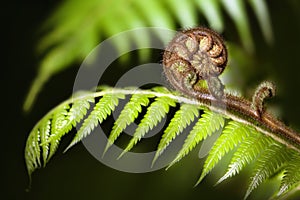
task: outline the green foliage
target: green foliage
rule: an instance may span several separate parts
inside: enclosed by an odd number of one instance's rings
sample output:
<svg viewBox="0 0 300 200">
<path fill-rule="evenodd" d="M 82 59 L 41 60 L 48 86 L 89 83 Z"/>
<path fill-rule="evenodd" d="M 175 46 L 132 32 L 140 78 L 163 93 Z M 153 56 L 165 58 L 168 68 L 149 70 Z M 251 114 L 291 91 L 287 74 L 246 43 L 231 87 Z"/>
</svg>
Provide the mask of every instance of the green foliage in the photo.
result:
<svg viewBox="0 0 300 200">
<path fill-rule="evenodd" d="M 266 147 L 273 143 L 273 141 L 268 137 L 263 136 L 263 135 L 256 132 L 253 133 L 254 130 L 253 130 L 247 139 L 242 141 L 233 156 L 226 172 L 225 175 L 218 180 L 217 184 L 221 183 L 222 181 L 239 173 L 244 167 L 254 161 L 256 158 L 264 149 Z"/>
<path fill-rule="evenodd" d="M 160 141 L 154 158 L 152 164 L 153 165 L 158 158 L 172 141 L 179 134 L 193 121 L 194 121 L 194 118 L 199 116 L 199 113 L 198 108 L 192 105 L 186 104 L 182 104 L 179 109 L 175 114 L 168 126 L 165 130 Z"/>
<path fill-rule="evenodd" d="M 46 82 L 54 75 L 71 66 L 71 64 L 77 61 L 82 61 L 85 56 L 101 41 L 106 38 L 127 30 L 143 27 L 158 27 L 172 29 L 177 29 L 175 24 L 179 24 L 184 28 L 199 26 L 203 20 L 197 18 L 202 14 L 208 22 L 208 26 L 219 32 L 223 32 L 225 27 L 222 9 L 231 17 L 237 29 L 244 47 L 251 52 L 253 49 L 253 44 L 246 9 L 247 1 L 212 0 L 208 1 L 204 0 L 177 1 L 169 0 L 155 0 L 147 1 L 133 0 L 129 2 L 125 0 L 113 0 L 109 1 L 93 0 L 85 1 L 75 0 L 65 0 L 48 19 L 43 26 L 44 34 L 39 43 L 38 47 L 39 53 L 44 56 L 40 62 L 37 76 L 33 82 L 24 104 L 24 110 L 27 111 L 31 108 L 38 94 Z M 267 8 L 264 0 L 252 0 L 248 2 L 252 8 L 257 18 L 265 38 L 268 42 L 272 41 L 272 35 L 269 17 Z M 128 51 L 132 42 L 140 47 L 150 43 L 150 34 L 145 31 L 143 34 L 135 34 L 131 37 L 112 40 L 117 50 L 121 52 Z M 157 35 L 165 43 L 166 42 L 164 35 Z M 142 59 L 145 59 L 150 55 L 142 54 Z"/>
<path fill-rule="evenodd" d="M 106 146 L 103 155 L 107 151 L 110 146 L 112 145 L 122 132 L 127 126 L 134 122 L 134 121 L 142 110 L 142 106 L 147 106 L 150 102 L 148 98 L 153 97 L 153 95 L 149 95 L 133 94 L 130 100 L 123 109 L 115 122 L 110 135 L 108 139 L 108 142 Z"/>
<path fill-rule="evenodd" d="M 250 135 L 251 129 L 246 126 L 234 121 L 230 121 L 223 131 L 223 133 L 217 140 L 211 150 L 204 164 L 203 170 L 201 175 L 197 183 L 195 184 L 199 184 L 203 179 L 215 166 L 221 159 L 222 157 L 236 146 L 248 136 Z"/>
<path fill-rule="evenodd" d="M 282 145 L 278 144 L 277 145 L 274 141 L 273 145 L 268 146 L 261 154 L 258 158 L 256 162 L 256 164 L 253 170 L 253 174 L 250 179 L 251 179 L 250 184 L 247 191 L 244 199 L 246 199 L 253 190 L 253 189 L 257 188 L 260 184 L 268 178 L 276 173 L 284 164 L 290 160 L 290 154 L 291 152 L 285 150 L 286 147 Z"/>
<path fill-rule="evenodd" d="M 82 100 L 80 97 L 78 101 L 76 101 L 72 102 L 72 105 L 69 111 L 65 110 L 58 109 L 58 112 L 53 112 L 55 113 L 52 115 L 63 118 L 59 119 L 63 121 L 57 121 L 58 125 L 54 124 L 52 125 L 60 128 L 55 128 L 56 132 L 52 132 L 49 137 L 48 141 L 51 141 L 50 153 L 48 161 L 50 159 L 57 149 L 58 146 L 61 138 L 62 137 L 67 133 L 74 127 L 75 127 L 77 123 L 79 123 L 86 114 L 88 109 L 90 108 L 90 103 L 94 103 L 94 99 L 91 97 L 87 97 L 89 98 L 83 98 Z M 67 105 L 63 105 L 61 106 L 65 108 L 67 107 L 68 109 Z M 62 116 L 59 112 L 61 112 L 66 115 Z"/>
<path fill-rule="evenodd" d="M 276 197 L 281 197 L 296 190 L 300 185 L 300 156 L 299 152 L 294 150 L 262 133 L 250 125 L 242 121 L 238 122 L 220 114 L 210 111 L 194 101 L 170 92 L 166 89 L 162 87 L 157 87 L 150 90 L 105 88 L 98 92 L 94 93 L 83 93 L 79 96 L 75 96 L 64 102 L 52 110 L 38 122 L 29 135 L 25 149 L 25 158 L 29 175 L 37 168 L 45 165 L 56 151 L 61 139 L 64 135 L 69 133 L 72 128 L 80 124 L 78 131 L 73 140 L 67 148 L 68 149 L 88 135 L 92 133 L 92 131 L 97 125 L 102 123 L 115 109 L 120 99 L 124 99 L 126 95 L 132 95 L 128 103 L 125 105 L 113 126 L 106 149 L 115 142 L 118 137 L 126 127 L 140 117 L 142 118 L 133 136 L 128 145 L 121 155 L 128 151 L 168 114 L 170 106 L 174 107 L 178 103 L 182 103 L 180 107 L 175 113 L 164 132 L 158 145 L 156 154 L 153 160 L 153 164 L 175 138 L 178 135 L 184 131 L 186 127 L 198 118 L 196 122 L 174 160 L 170 163 L 169 167 L 179 161 L 190 152 L 191 152 L 198 143 L 205 139 L 216 131 L 223 128 L 222 133 L 214 144 L 205 161 L 202 172 L 197 184 L 219 163 L 226 153 L 230 151 L 235 151 L 232 156 L 231 161 L 224 176 L 219 179 L 218 183 L 237 174 L 249 164 L 253 165 L 252 173 L 249 186 L 246 192 L 245 199 L 249 196 L 251 192 L 265 181 L 274 176 L 278 176 L 281 181 L 280 187 L 276 194 Z M 148 109 L 142 117 L 141 115 L 143 107 Z M 95 103 L 95 106 L 90 108 L 91 103 Z M 198 113 L 202 113 L 200 117 Z"/>
<path fill-rule="evenodd" d="M 168 97 L 157 97 L 153 103 L 149 106 L 146 113 L 144 117 L 141 121 L 132 138 L 127 146 L 119 157 L 119 158 L 123 156 L 126 152 L 130 151 L 144 135 L 156 126 L 166 115 L 169 111 L 169 107 L 171 106 L 175 106 L 176 104 L 174 100 Z"/>
<path fill-rule="evenodd" d="M 174 160 L 170 163 L 169 167 L 171 166 L 180 160 L 185 156 L 202 140 L 206 138 L 216 131 L 217 130 L 224 126 L 224 118 L 218 114 L 213 112 L 207 111 L 205 111 L 205 112 L 198 121 L 189 134 L 186 140 L 185 141 L 183 146 L 178 154 Z"/>
<path fill-rule="evenodd" d="M 102 97 L 93 109 L 93 110 L 89 115 L 84 121 L 82 125 L 78 131 L 76 135 L 66 150 L 68 149 L 78 142 L 91 133 L 91 132 L 98 124 L 99 123 L 101 124 L 107 117 L 107 116 L 111 114 L 111 113 L 119 103 L 119 99 L 122 99 L 126 97 L 122 94 L 110 94 Z"/>
<path fill-rule="evenodd" d="M 284 175 L 282 179 L 281 185 L 279 191 L 277 195 L 278 197 L 283 196 L 290 191 L 298 187 L 298 191 L 299 190 L 300 180 L 300 172 L 299 168 L 300 164 L 300 156 L 298 152 L 292 152 L 293 154 L 291 157 L 290 161 L 284 170 Z"/>
</svg>

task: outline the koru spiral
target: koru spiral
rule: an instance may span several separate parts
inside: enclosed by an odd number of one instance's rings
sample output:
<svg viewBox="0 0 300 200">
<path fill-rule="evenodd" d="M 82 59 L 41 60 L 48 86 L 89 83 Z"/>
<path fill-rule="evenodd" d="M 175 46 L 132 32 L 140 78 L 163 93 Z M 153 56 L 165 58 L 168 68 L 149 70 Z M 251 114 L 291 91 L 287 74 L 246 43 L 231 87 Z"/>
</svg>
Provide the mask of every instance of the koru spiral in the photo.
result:
<svg viewBox="0 0 300 200">
<path fill-rule="evenodd" d="M 200 81 L 206 80 L 209 91 L 215 98 L 220 99 L 224 96 L 224 86 L 218 77 L 222 73 L 226 66 L 227 62 L 227 51 L 222 38 L 218 33 L 207 28 L 202 27 L 198 27 L 179 32 L 171 41 L 166 48 L 163 55 L 163 66 L 165 75 L 172 86 L 176 89 L 186 94 L 196 93 L 200 91 L 199 87 Z"/>
</svg>

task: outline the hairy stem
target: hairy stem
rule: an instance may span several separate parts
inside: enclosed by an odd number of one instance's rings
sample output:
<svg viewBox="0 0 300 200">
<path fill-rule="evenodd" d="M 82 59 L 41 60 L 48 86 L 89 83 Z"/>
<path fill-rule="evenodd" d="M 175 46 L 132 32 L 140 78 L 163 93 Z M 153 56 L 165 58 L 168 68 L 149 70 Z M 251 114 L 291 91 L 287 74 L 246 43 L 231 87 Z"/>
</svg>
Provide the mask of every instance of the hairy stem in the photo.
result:
<svg viewBox="0 0 300 200">
<path fill-rule="evenodd" d="M 224 98 L 220 99 L 216 99 L 213 95 L 211 95 L 207 89 L 204 88 L 199 91 L 195 92 L 191 91 L 181 91 L 184 93 L 196 99 L 201 103 L 208 107 L 213 111 L 218 112 L 235 120 L 249 125 L 253 127 L 257 130 L 265 134 L 270 136 L 274 139 L 281 143 L 285 144 L 289 147 L 294 149 L 300 152 L 300 137 L 299 133 L 288 127 L 283 123 L 267 112 L 264 112 L 260 114 L 257 113 L 257 109 L 252 106 L 252 102 L 241 97 L 235 96 L 231 94 L 225 93 Z"/>
<path fill-rule="evenodd" d="M 59 105 L 66 104 L 71 104 L 75 100 L 87 98 L 92 96 L 95 97 L 100 97 L 107 94 L 123 94 L 127 95 L 136 94 L 151 94 L 155 96 L 166 96 L 175 100 L 178 102 L 183 103 L 192 104 L 209 108 L 212 111 L 217 112 L 236 121 L 249 125 L 253 127 L 257 130 L 271 137 L 277 141 L 288 146 L 288 147 L 300 152 L 300 137 L 299 133 L 290 128 L 267 112 L 264 112 L 259 115 L 257 114 L 257 110 L 252 106 L 252 102 L 241 97 L 226 93 L 224 94 L 224 98 L 220 99 L 216 99 L 208 90 L 204 88 L 199 91 L 195 92 L 189 91 L 181 91 L 192 98 L 184 97 L 169 93 L 164 93 L 156 92 L 148 90 L 142 90 L 134 88 L 124 89 L 108 88 L 101 91 L 94 93 L 87 93 L 83 95 L 74 97 L 66 101 Z M 51 115 L 55 109 L 53 109 L 46 115 Z"/>
</svg>

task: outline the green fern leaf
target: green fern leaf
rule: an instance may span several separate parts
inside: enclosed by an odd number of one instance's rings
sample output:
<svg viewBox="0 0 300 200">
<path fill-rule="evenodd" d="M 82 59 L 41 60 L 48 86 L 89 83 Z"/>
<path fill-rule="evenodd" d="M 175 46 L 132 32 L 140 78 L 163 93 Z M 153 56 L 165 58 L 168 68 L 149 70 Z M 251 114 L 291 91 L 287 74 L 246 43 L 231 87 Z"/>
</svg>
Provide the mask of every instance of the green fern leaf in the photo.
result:
<svg viewBox="0 0 300 200">
<path fill-rule="evenodd" d="M 148 23 L 146 24 L 151 24 L 156 26 L 157 27 L 163 27 L 174 28 L 175 26 L 174 20 L 173 20 L 171 15 L 170 12 L 165 12 L 165 10 L 164 5 L 160 2 L 162 1 L 153 0 L 155 1 L 148 1 L 145 6 L 145 2 L 143 1 L 136 0 L 135 3 L 136 6 L 139 11 L 143 16 L 143 17 Z M 153 17 L 153 14 L 154 12 L 156 17 Z"/>
<path fill-rule="evenodd" d="M 246 126 L 245 125 L 238 122 L 232 121 L 230 121 L 219 138 L 217 140 L 211 150 L 206 160 L 205 161 L 202 173 L 199 179 L 196 184 L 196 185 L 200 183 L 203 179 L 215 166 L 220 160 L 223 156 L 239 144 L 240 142 L 251 134 L 251 129 Z"/>
<path fill-rule="evenodd" d="M 218 0 L 209 0 L 211 1 L 203 0 L 197 0 L 199 1 L 195 1 L 195 2 L 199 8 L 203 13 L 204 17 L 205 16 L 209 23 L 212 28 L 219 32 L 222 32 L 224 28 L 223 17 L 222 17 L 220 1 Z"/>
<path fill-rule="evenodd" d="M 267 7 L 265 1 L 259 0 L 250 0 L 249 2 L 253 9 L 253 10 L 255 13 L 259 23 L 260 27 L 262 30 L 264 37 L 267 41 L 268 43 L 272 43 L 273 39 L 273 37 L 271 25 Z"/>
<path fill-rule="evenodd" d="M 25 150 L 25 158 L 27 169 L 30 178 L 32 173 L 32 172 L 37 168 L 41 166 L 40 157 L 40 148 L 39 144 L 40 140 L 40 136 L 39 132 L 38 127 L 35 127 L 31 132 L 27 140 Z"/>
<path fill-rule="evenodd" d="M 75 127 L 77 123 L 81 121 L 82 119 L 86 114 L 90 106 L 90 103 L 94 103 L 94 98 L 90 96 L 87 97 L 82 99 L 80 99 L 76 100 L 72 105 L 69 111 L 66 116 L 65 120 L 63 124 L 58 131 L 51 134 L 48 141 L 51 145 L 52 146 L 50 152 L 49 157 L 51 157 L 55 153 L 60 141 L 60 139 L 74 127 Z M 57 122 L 62 123 L 62 120 Z"/>
<path fill-rule="evenodd" d="M 157 149 L 156 153 L 152 162 L 152 167 L 153 165 L 157 159 L 163 152 L 167 147 L 172 140 L 179 134 L 193 121 L 194 121 L 195 117 L 198 117 L 199 113 L 199 111 L 197 107 L 193 105 L 186 104 L 182 104 L 180 108 L 175 114 L 168 126 L 165 130 L 163 134 Z"/>
<path fill-rule="evenodd" d="M 104 154 L 115 141 L 119 136 L 123 130 L 137 118 L 139 113 L 142 111 L 142 106 L 146 106 L 150 103 L 149 98 L 153 97 L 153 95 L 148 95 L 134 94 L 129 101 L 125 106 L 121 112 L 118 118 L 115 122 L 109 137 L 108 142 L 103 153 L 104 156 Z"/>
<path fill-rule="evenodd" d="M 120 156 L 131 149 L 141 138 L 162 120 L 169 112 L 170 106 L 176 106 L 176 103 L 183 103 L 175 113 L 169 124 L 165 130 L 154 157 L 153 162 L 154 163 L 176 136 L 182 132 L 199 114 L 199 109 L 203 109 L 204 112 L 188 135 L 181 149 L 169 167 L 180 160 L 192 150 L 199 142 L 224 126 L 225 120 L 223 116 L 227 116 L 227 112 L 220 111 L 222 115 L 209 111 L 204 108 L 206 106 L 210 107 L 211 104 L 206 105 L 205 103 L 184 97 L 170 92 L 165 87 L 157 87 L 150 90 L 141 90 L 134 88 L 118 89 L 101 87 L 101 91 L 94 93 L 85 93 L 79 96 L 75 96 L 53 109 L 35 125 L 28 138 L 25 149 L 25 158 L 29 176 L 36 169 L 46 164 L 56 150 L 62 137 L 80 122 L 86 115 L 87 117 L 80 126 L 78 131 L 67 149 L 75 144 L 89 134 L 98 124 L 103 122 L 112 112 L 118 104 L 119 100 L 125 98 L 125 95 L 132 95 L 129 101 L 124 107 L 114 125 L 111 133 L 109 142 L 114 143 L 122 131 L 137 118 L 142 109 L 142 106 L 148 107 L 146 113 L 138 126 L 133 137 L 126 148 Z M 280 188 L 276 195 L 280 197 L 287 195 L 300 188 L 300 154 L 296 151 L 298 146 L 288 140 L 291 139 L 297 142 L 298 137 L 291 134 L 289 139 L 284 135 L 280 138 L 275 134 L 270 133 L 258 124 L 252 124 L 251 126 L 238 115 L 233 114 L 237 121 L 229 121 L 225 127 L 221 135 L 214 144 L 204 164 L 203 170 L 197 184 L 207 175 L 224 156 L 228 152 L 236 148 L 226 173 L 218 182 L 219 183 L 227 178 L 237 174 L 248 164 L 253 163 L 254 168 L 249 187 L 246 193 L 245 198 L 249 196 L 254 189 L 258 187 L 261 183 L 280 172 L 283 175 Z M 101 98 L 91 109 L 91 112 L 87 115 L 87 111 L 90 107 L 91 102 L 94 103 L 95 98 Z M 296 133 L 280 124 L 285 131 L 291 131 L 292 134 Z M 269 119 L 272 124 L 281 123 L 275 120 Z M 245 106 L 252 105 L 243 98 L 245 102 Z M 272 138 L 261 133 L 271 134 Z M 149 105 L 151 99 L 155 97 L 154 101 Z M 265 113 L 264 117 L 268 118 L 268 113 Z M 198 87 L 206 87 L 201 85 Z M 234 98 L 230 96 L 227 98 Z"/>
<path fill-rule="evenodd" d="M 52 119 L 51 134 L 56 135 L 60 132 L 61 129 L 63 129 L 67 123 L 68 122 L 66 118 L 68 114 L 68 109 L 69 111 L 70 107 L 69 105 L 62 105 L 57 108 L 56 109 Z M 59 140 L 51 140 L 50 143 L 49 158 L 48 156 L 47 162 L 49 161 L 56 151 L 57 148 L 59 143 Z"/>
<path fill-rule="evenodd" d="M 49 155 L 49 147 L 48 140 L 50 133 L 51 127 L 51 123 L 50 119 L 52 115 L 48 113 L 43 119 L 38 122 L 31 132 L 28 138 L 25 149 L 25 156 L 26 164 L 29 176 L 36 168 L 38 168 L 42 166 L 41 156 L 43 159 L 43 166 L 45 166 L 47 162 L 47 159 Z M 42 150 L 42 155 L 41 153 Z"/>
<path fill-rule="evenodd" d="M 224 126 L 224 118 L 220 115 L 216 113 L 208 111 L 205 111 L 204 113 L 193 128 L 192 130 L 187 137 L 181 149 L 174 160 L 171 162 L 167 169 L 183 158 L 185 156 L 202 140 L 209 136 L 214 132 Z"/>
<path fill-rule="evenodd" d="M 285 146 L 274 142 L 273 145 L 272 145 L 265 150 L 258 159 L 255 166 L 254 167 L 253 172 L 253 176 L 251 177 L 251 181 L 244 198 L 245 199 L 249 196 L 252 191 L 256 188 L 264 181 L 278 171 L 285 163 L 291 159 L 291 154 L 290 156 L 289 151 L 287 151 Z"/>
<path fill-rule="evenodd" d="M 220 183 L 226 179 L 233 176 L 237 174 L 248 164 L 249 164 L 255 160 L 260 154 L 266 148 L 274 142 L 271 138 L 265 136 L 258 132 L 253 129 L 252 128 L 250 136 L 242 142 L 241 143 L 236 151 L 233 156 L 230 163 L 228 168 L 227 171 L 224 176 L 220 178 L 216 184 Z"/>
<path fill-rule="evenodd" d="M 119 157 L 119 158 L 123 156 L 126 152 L 130 151 L 135 144 L 150 130 L 160 122 L 166 115 L 169 111 L 169 107 L 172 106 L 174 107 L 176 104 L 174 100 L 168 97 L 157 97 L 153 103 L 148 107 L 147 112 L 141 122 L 138 126 L 132 138 L 127 146 Z"/>
<path fill-rule="evenodd" d="M 253 43 L 249 26 L 248 18 L 246 14 L 245 3 L 245 1 L 235 0 L 221 0 L 225 9 L 228 13 L 236 25 L 244 47 L 247 48 L 248 51 L 253 52 L 254 46 L 253 48 Z"/>
<path fill-rule="evenodd" d="M 176 3 L 172 0 L 166 0 L 166 2 L 165 2 L 173 12 L 177 18 L 182 28 L 183 27 L 194 27 L 197 23 L 197 18 L 196 11 L 194 8 L 194 2 L 192 1 L 177 1 Z M 182 12 L 184 11 L 188 11 L 183 15 Z"/>
<path fill-rule="evenodd" d="M 283 196 L 287 193 L 300 185 L 300 156 L 299 152 L 291 151 L 292 155 L 290 160 L 284 170 L 284 175 L 282 179 L 280 188 L 278 193 L 277 194 L 278 197 L 282 197 Z"/>
<path fill-rule="evenodd" d="M 42 148 L 43 156 L 43 165 L 45 166 L 47 161 L 49 150 L 49 145 L 47 144 L 48 138 L 50 134 L 51 123 L 49 119 L 45 119 L 41 122 L 41 126 L 39 130 L 40 132 L 40 139 Z"/>
<path fill-rule="evenodd" d="M 84 120 L 83 124 L 78 131 L 76 135 L 65 151 L 66 151 L 80 141 L 85 137 L 89 135 L 94 128 L 100 123 L 100 124 L 107 118 L 119 103 L 119 99 L 124 99 L 126 95 L 120 94 L 108 94 L 103 96 L 95 106 L 89 116 Z"/>
</svg>

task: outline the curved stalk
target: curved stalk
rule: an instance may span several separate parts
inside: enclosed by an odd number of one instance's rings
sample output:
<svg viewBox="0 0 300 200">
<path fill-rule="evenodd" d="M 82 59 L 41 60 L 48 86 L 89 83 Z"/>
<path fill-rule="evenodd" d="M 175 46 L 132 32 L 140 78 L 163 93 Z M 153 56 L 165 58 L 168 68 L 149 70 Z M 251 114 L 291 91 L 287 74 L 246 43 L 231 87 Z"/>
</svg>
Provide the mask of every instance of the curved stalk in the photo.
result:
<svg viewBox="0 0 300 200">
<path fill-rule="evenodd" d="M 166 96 L 175 100 L 178 102 L 192 104 L 209 108 L 211 110 L 219 113 L 234 120 L 251 126 L 257 130 L 271 137 L 277 141 L 299 152 L 300 152 L 300 137 L 299 133 L 292 129 L 287 126 L 279 120 L 266 111 L 260 114 L 258 114 L 256 109 L 252 107 L 252 102 L 242 97 L 237 96 L 225 92 L 224 98 L 220 99 L 216 99 L 213 95 L 212 96 L 206 88 L 202 88 L 196 92 L 186 91 L 180 91 L 190 97 L 179 96 L 171 93 L 166 93 L 156 92 L 148 90 L 142 90 L 134 88 L 123 89 L 111 88 L 107 88 L 102 91 L 97 92 L 93 93 L 87 93 L 83 95 L 74 97 L 65 101 L 61 104 L 59 106 L 63 104 L 71 104 L 75 100 L 91 97 L 100 97 L 106 94 L 123 94 L 127 95 L 136 94 L 151 94 L 155 96 Z M 55 108 L 46 114 L 51 115 Z"/>
</svg>

